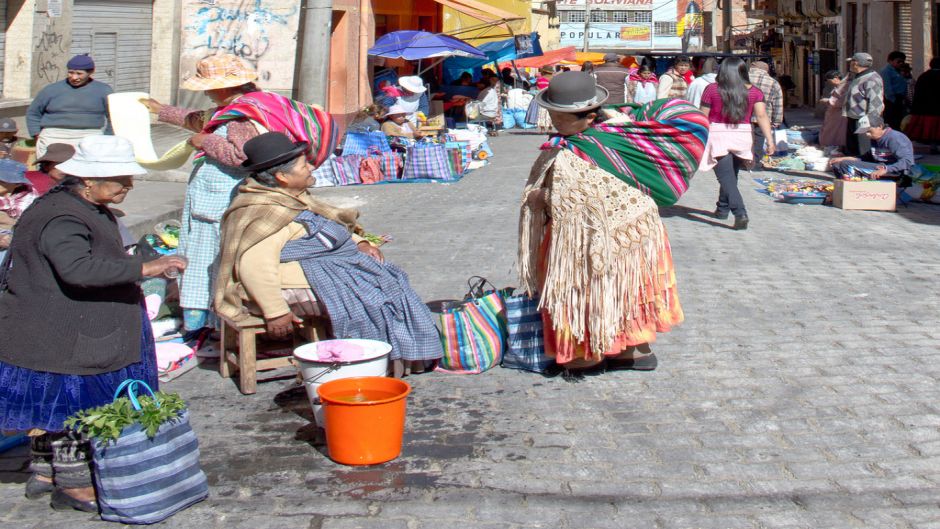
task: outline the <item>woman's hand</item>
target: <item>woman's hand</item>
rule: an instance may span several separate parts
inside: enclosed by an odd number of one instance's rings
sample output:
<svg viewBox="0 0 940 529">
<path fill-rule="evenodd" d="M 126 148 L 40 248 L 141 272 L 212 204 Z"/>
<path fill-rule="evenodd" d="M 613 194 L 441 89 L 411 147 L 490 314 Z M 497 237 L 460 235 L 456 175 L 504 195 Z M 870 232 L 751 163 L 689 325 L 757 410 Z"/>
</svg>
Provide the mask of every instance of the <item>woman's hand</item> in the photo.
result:
<svg viewBox="0 0 940 529">
<path fill-rule="evenodd" d="M 205 141 L 212 134 L 203 133 L 199 133 L 190 137 L 188 141 L 191 145 L 197 149 L 202 149 Z"/>
<path fill-rule="evenodd" d="M 367 241 L 361 241 L 357 244 L 358 250 L 372 257 L 378 261 L 384 264 L 384 256 L 380 249 L 374 246 Z"/>
<path fill-rule="evenodd" d="M 276 318 L 266 319 L 266 330 L 268 335 L 273 338 L 279 340 L 285 339 L 292 334 L 294 327 L 294 323 L 299 323 L 300 321 L 290 311 L 286 314 Z"/>
<path fill-rule="evenodd" d="M 142 264 L 142 276 L 147 277 L 157 277 L 163 275 L 169 268 L 174 268 L 181 272 L 187 268 L 187 260 L 174 254 L 169 256 L 164 256 L 152 261 L 146 262 Z"/>
<path fill-rule="evenodd" d="M 4 249 L 8 248 L 12 240 L 11 235 L 6 234 L 4 235 L 0 235 L 0 249 Z"/>
<path fill-rule="evenodd" d="M 142 98 L 138 100 L 142 104 L 147 107 L 150 112 L 158 115 L 165 105 L 152 98 Z"/>
</svg>

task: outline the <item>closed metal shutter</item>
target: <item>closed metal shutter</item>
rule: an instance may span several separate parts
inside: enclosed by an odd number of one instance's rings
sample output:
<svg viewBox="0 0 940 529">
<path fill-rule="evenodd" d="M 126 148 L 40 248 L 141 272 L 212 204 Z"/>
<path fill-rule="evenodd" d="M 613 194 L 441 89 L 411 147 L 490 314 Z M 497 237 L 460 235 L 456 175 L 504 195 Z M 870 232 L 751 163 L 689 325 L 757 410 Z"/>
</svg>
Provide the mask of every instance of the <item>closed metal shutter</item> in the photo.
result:
<svg viewBox="0 0 940 529">
<path fill-rule="evenodd" d="M 895 49 L 905 54 L 908 61 L 912 60 L 912 47 L 913 41 L 911 15 L 911 3 L 900 2 L 894 4 L 895 34 Z"/>
<path fill-rule="evenodd" d="M 89 53 L 96 62 L 95 78 L 112 86 L 115 91 L 150 91 L 150 82 L 152 31 L 152 0 L 74 0 L 71 54 Z"/>
<path fill-rule="evenodd" d="M 6 18 L 7 4 L 6 0 L 0 0 L 0 58 L 5 57 L 5 42 L 6 38 L 5 34 L 7 29 L 7 22 Z M 3 74 L 2 61 L 0 61 L 0 94 L 2 94 L 3 88 Z"/>
</svg>

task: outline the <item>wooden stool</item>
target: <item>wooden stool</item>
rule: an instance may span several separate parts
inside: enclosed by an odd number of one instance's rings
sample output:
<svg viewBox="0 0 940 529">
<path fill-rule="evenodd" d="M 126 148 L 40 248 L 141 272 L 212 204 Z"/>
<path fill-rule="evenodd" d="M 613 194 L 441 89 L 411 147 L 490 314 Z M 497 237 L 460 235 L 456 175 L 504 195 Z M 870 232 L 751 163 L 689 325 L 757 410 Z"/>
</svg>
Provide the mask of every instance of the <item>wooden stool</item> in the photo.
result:
<svg viewBox="0 0 940 529">
<path fill-rule="evenodd" d="M 258 371 L 274 369 L 294 364 L 293 357 L 289 356 L 257 360 L 259 350 L 257 340 L 259 335 L 266 333 L 266 325 L 262 318 L 249 316 L 237 322 L 221 316 L 222 323 L 219 372 L 221 376 L 227 378 L 232 376 L 232 368 L 238 369 L 240 391 L 245 395 L 256 393 Z M 326 333 L 327 320 L 319 319 L 310 319 L 303 322 L 295 331 L 295 338 L 298 334 L 306 343 L 319 341 Z M 282 344 L 277 348 L 284 348 Z"/>
</svg>

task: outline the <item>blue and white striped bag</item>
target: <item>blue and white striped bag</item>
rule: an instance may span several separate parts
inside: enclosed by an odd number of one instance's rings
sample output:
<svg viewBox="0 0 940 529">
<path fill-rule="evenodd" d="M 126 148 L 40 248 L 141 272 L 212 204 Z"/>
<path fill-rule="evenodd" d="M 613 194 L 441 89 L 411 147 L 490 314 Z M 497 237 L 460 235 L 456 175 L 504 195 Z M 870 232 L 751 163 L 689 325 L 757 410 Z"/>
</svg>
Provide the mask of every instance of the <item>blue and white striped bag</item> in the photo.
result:
<svg viewBox="0 0 940 529">
<path fill-rule="evenodd" d="M 524 294 L 518 295 L 504 296 L 508 333 L 507 346 L 502 359 L 501 366 L 505 368 L 517 369 L 540 373 L 549 373 L 555 365 L 555 359 L 546 355 L 544 349 L 543 320 L 538 308 L 539 298 L 530 298 Z"/>
<path fill-rule="evenodd" d="M 93 440 L 94 475 L 101 518 L 105 520 L 131 524 L 151 524 L 159 522 L 208 497 L 208 480 L 199 465 L 199 452 L 197 439 L 189 424 L 189 414 L 185 411 L 175 420 L 163 423 L 151 439 L 139 424 L 124 429 L 117 441 L 101 443 L 98 439 Z M 142 381 L 128 380 L 116 391 L 115 398 L 126 388 L 133 404 L 140 409 L 134 392 L 137 385 L 142 385 L 149 391 L 149 387 Z"/>
</svg>

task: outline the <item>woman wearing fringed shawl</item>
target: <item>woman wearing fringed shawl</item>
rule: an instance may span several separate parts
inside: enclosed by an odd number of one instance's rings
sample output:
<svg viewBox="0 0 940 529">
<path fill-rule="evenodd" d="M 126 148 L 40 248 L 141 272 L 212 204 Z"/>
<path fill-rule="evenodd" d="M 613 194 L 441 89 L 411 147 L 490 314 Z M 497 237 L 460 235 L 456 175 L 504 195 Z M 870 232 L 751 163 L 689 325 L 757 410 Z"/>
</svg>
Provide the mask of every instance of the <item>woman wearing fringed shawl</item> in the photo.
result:
<svg viewBox="0 0 940 529">
<path fill-rule="evenodd" d="M 240 188 L 222 222 L 222 246 L 214 306 L 219 315 L 238 321 L 252 313 L 263 316 L 268 334 L 275 338 L 288 337 L 297 318 L 328 316 L 334 338 L 355 338 L 381 340 L 392 345 L 391 356 L 398 376 L 410 368 L 411 372 L 423 371 L 426 363 L 442 357 L 442 345 L 430 312 L 408 283 L 407 274 L 385 260 L 381 252 L 361 237 L 362 229 L 357 223 L 358 211 L 334 207 L 311 196 L 307 188 L 314 184 L 311 167 L 303 155 L 309 146 L 303 142 L 294 143 L 282 133 L 269 132 L 248 141 L 244 147 L 247 157 L 245 167 L 253 173 Z"/>
<path fill-rule="evenodd" d="M 258 74 L 239 58 L 229 53 L 202 58 L 196 65 L 197 74 L 182 82 L 182 89 L 204 92 L 218 107 L 205 111 L 163 105 L 151 99 L 143 101 L 160 120 L 196 132 L 189 141 L 198 150 L 187 190 L 183 211 L 179 251 L 189 260 L 189 267 L 180 280 L 180 302 L 184 315 L 184 329 L 195 330 L 214 324 L 209 317 L 220 239 L 220 222 L 238 187 L 247 174 L 240 166 L 245 160 L 244 143 L 266 131 L 283 132 L 296 141 L 311 141 L 315 136 L 319 147 L 308 154 L 308 159 L 317 166 L 328 157 L 335 144 L 336 130 L 329 115 L 318 108 L 301 104 L 274 93 L 261 91 L 254 83 Z"/>
<path fill-rule="evenodd" d="M 568 369 L 586 369 L 605 362 L 610 369 L 654 370 L 658 362 L 647 344 L 683 320 L 669 243 L 657 206 L 673 205 L 683 193 L 702 156 L 709 126 L 703 113 L 680 100 L 659 100 L 644 106 L 600 107 L 608 97 L 605 89 L 596 86 L 591 76 L 578 72 L 558 74 L 536 99 L 550 114 L 558 134 L 550 138 L 533 168 L 524 193 L 520 222 L 520 271 L 522 287 L 531 294 L 538 294 L 543 314 L 546 352 Z M 599 123 L 599 113 L 610 119 Z"/>
</svg>

